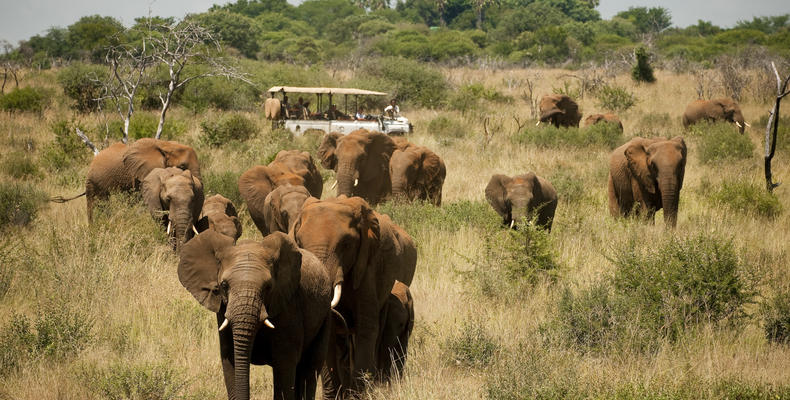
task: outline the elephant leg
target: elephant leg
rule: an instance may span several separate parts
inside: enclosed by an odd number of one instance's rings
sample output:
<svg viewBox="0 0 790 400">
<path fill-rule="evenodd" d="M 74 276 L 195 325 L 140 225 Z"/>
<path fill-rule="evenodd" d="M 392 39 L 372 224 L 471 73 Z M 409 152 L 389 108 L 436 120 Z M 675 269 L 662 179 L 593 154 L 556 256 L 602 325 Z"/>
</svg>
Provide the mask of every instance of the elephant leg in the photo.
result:
<svg viewBox="0 0 790 400">
<path fill-rule="evenodd" d="M 368 316 L 362 316 L 358 322 L 358 327 L 356 337 L 354 341 L 355 346 L 354 369 L 352 386 L 355 390 L 359 391 L 364 388 L 364 382 L 370 379 L 375 371 L 375 365 L 378 342 L 380 334 L 379 315 L 370 315 Z"/>
<path fill-rule="evenodd" d="M 295 391 L 297 385 L 297 365 L 295 360 L 288 364 L 280 364 L 273 367 L 274 399 L 296 400 Z"/>
<path fill-rule="evenodd" d="M 234 349 L 232 335 L 232 327 L 229 327 L 219 332 L 219 340 L 221 361 L 222 365 L 225 385 L 228 394 L 228 398 L 232 398 L 235 375 Z M 225 308 L 223 305 L 216 315 L 218 328 L 225 319 Z"/>
</svg>

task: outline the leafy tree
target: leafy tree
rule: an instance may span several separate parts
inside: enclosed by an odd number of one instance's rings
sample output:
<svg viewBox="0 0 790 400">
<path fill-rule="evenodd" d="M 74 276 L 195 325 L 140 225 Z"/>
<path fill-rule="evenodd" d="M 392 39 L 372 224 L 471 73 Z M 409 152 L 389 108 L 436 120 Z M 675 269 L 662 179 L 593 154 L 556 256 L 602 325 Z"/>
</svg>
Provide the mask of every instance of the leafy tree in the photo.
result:
<svg viewBox="0 0 790 400">
<path fill-rule="evenodd" d="M 237 49 L 245 56 L 249 58 L 255 58 L 256 54 L 259 49 L 257 38 L 260 32 L 254 19 L 244 15 L 235 14 L 225 10 L 214 11 L 190 16 L 190 20 L 208 29 L 209 31 L 218 36 L 220 43 Z"/>
<path fill-rule="evenodd" d="M 538 0 L 552 7 L 559 9 L 567 16 L 574 20 L 582 22 L 600 20 L 600 14 L 595 8 L 599 5 L 599 0 Z"/>
<path fill-rule="evenodd" d="M 710 36 L 718 33 L 723 30 L 719 27 L 714 25 L 709 21 L 698 20 L 697 25 L 692 25 L 686 28 L 686 33 L 693 35 L 706 36 Z"/>
<path fill-rule="evenodd" d="M 571 21 L 561 10 L 544 2 L 535 2 L 524 7 L 505 14 L 500 21 L 496 29 L 491 33 L 494 40 L 509 40 L 514 38 L 523 32 L 528 31 L 536 31 L 541 28 L 547 26 L 558 26 Z"/>
<path fill-rule="evenodd" d="M 333 21 L 347 17 L 351 15 L 364 13 L 364 11 L 355 5 L 349 0 L 306 0 L 297 7 L 297 12 L 300 18 L 317 29 L 320 33 L 324 33 Z"/>
<path fill-rule="evenodd" d="M 790 14 L 784 14 L 784 15 L 760 17 L 753 17 L 752 21 L 738 21 L 734 29 L 747 29 L 758 30 L 764 33 L 769 34 L 775 33 L 790 25 Z"/>
<path fill-rule="evenodd" d="M 216 11 L 223 10 L 238 14 L 241 14 L 253 18 L 264 13 L 276 12 L 277 13 L 289 14 L 293 12 L 294 8 L 285 0 L 238 0 L 234 3 L 230 3 L 220 6 L 215 4 L 208 11 Z"/>
<path fill-rule="evenodd" d="M 125 30 L 121 23 L 112 17 L 104 17 L 97 15 L 83 17 L 78 21 L 68 27 L 67 40 L 72 50 L 76 50 L 82 57 L 89 58 L 95 62 L 99 62 L 103 59 L 106 47 L 113 45 L 117 45 L 122 39 L 118 36 Z"/>
<path fill-rule="evenodd" d="M 637 61 L 632 70 L 632 79 L 638 82 L 643 82 L 652 83 L 656 80 L 653 73 L 653 70 L 649 63 L 649 55 L 647 49 L 641 45 L 635 50 L 634 54 Z"/>
<path fill-rule="evenodd" d="M 567 42 L 568 34 L 563 28 L 556 26 L 545 26 L 534 32 L 524 32 L 517 40 L 517 47 L 521 50 L 525 50 L 530 57 L 537 60 L 550 63 L 565 61 L 569 57 L 570 51 Z"/>
<path fill-rule="evenodd" d="M 640 33 L 657 33 L 671 26 L 671 16 L 669 10 L 663 7 L 655 7 L 651 8 L 643 7 L 631 7 L 626 11 L 620 12 L 615 16 L 632 21 Z"/>
</svg>

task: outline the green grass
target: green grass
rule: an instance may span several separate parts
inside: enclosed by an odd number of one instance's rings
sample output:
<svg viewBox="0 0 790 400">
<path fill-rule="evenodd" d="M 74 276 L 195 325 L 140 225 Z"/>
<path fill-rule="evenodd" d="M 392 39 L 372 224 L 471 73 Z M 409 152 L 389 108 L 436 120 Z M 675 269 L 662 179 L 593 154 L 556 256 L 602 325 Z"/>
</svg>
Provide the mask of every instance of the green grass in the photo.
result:
<svg viewBox="0 0 790 400">
<path fill-rule="evenodd" d="M 755 147 L 748 135 L 738 133 L 736 127 L 732 124 L 723 123 L 709 124 L 704 123 L 695 125 L 690 128 L 690 135 L 699 137 L 699 142 L 697 150 L 699 160 L 704 163 L 716 163 L 727 160 L 738 160 L 752 158 Z"/>
<path fill-rule="evenodd" d="M 623 136 L 618 127 L 614 124 L 596 124 L 585 129 L 548 126 L 533 126 L 525 129 L 513 137 L 514 142 L 522 144 L 532 144 L 540 147 L 553 148 L 570 148 L 601 147 L 613 149 L 623 142 Z"/>
<path fill-rule="evenodd" d="M 732 212 L 767 218 L 775 218 L 782 213 L 783 207 L 778 198 L 773 194 L 767 191 L 764 186 L 750 182 L 741 180 L 724 181 L 717 187 L 713 187 L 711 183 L 704 182 L 703 192 L 708 193 L 708 197 L 713 204 L 724 206 L 730 209 Z"/>
</svg>

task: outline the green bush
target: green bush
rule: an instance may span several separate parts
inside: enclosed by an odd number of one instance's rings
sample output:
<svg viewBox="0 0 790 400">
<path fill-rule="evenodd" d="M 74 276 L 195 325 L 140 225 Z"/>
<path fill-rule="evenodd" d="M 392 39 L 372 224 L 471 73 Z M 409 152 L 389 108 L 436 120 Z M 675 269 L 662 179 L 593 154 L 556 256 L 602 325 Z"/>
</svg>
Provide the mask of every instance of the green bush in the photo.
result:
<svg viewBox="0 0 790 400">
<path fill-rule="evenodd" d="M 588 192 L 583 181 L 579 177 L 579 173 L 568 168 L 561 167 L 554 170 L 554 172 L 548 178 L 549 182 L 554 186 L 558 193 L 559 201 L 570 203 L 576 203 L 584 200 L 589 199 Z"/>
<path fill-rule="evenodd" d="M 650 56 L 647 49 L 645 47 L 641 46 L 634 51 L 637 63 L 632 67 L 631 75 L 633 80 L 639 82 L 653 83 L 656 79 L 653 73 L 653 68 L 650 66 L 649 61 Z"/>
<path fill-rule="evenodd" d="M 384 57 L 370 60 L 363 65 L 359 74 L 348 85 L 353 86 L 360 82 L 360 87 L 367 89 L 384 91 L 393 95 L 402 102 L 401 109 L 404 112 L 404 106 L 411 105 L 432 108 L 440 107 L 445 101 L 449 87 L 447 80 L 439 70 L 426 64 L 404 58 L 390 57 Z"/>
<path fill-rule="evenodd" d="M 767 339 L 773 342 L 784 343 L 790 343 L 790 288 L 785 285 L 779 288 L 771 297 L 767 298 L 765 302 L 761 304 L 761 312 L 763 327 Z"/>
<path fill-rule="evenodd" d="M 259 131 L 254 121 L 241 114 L 227 114 L 214 121 L 205 121 L 201 122 L 201 131 L 202 129 L 201 141 L 210 146 L 214 147 L 218 147 L 230 141 L 245 141 Z"/>
<path fill-rule="evenodd" d="M 474 202 L 465 200 L 451 203 L 445 203 L 440 207 L 436 207 L 427 202 L 418 202 L 407 204 L 396 202 L 389 202 L 379 205 L 377 210 L 390 216 L 392 220 L 413 236 L 429 235 L 437 230 L 448 232 L 455 232 L 464 227 L 470 227 L 484 229 L 492 229 L 496 227 L 500 218 L 486 202 Z"/>
<path fill-rule="evenodd" d="M 751 158 L 755 147 L 748 135 L 740 135 L 731 124 L 723 123 L 708 124 L 706 123 L 693 125 L 690 130 L 691 135 L 700 135 L 700 142 L 697 151 L 700 160 L 704 163 L 711 163 L 723 160 L 734 159 L 746 159 Z"/>
<path fill-rule="evenodd" d="M 40 114 L 48 107 L 50 103 L 51 95 L 48 90 L 34 87 L 27 87 L 25 88 L 17 88 L 0 97 L 0 110 L 12 113 L 17 112 L 34 112 Z"/>
<path fill-rule="evenodd" d="M 296 145 L 297 143 L 304 144 L 311 143 L 312 139 L 309 138 L 316 136 L 309 136 L 306 134 L 299 138 L 301 140 L 294 140 L 293 134 L 289 130 L 283 129 L 275 129 L 268 135 L 264 136 L 262 146 L 258 151 L 261 156 L 259 163 L 262 164 L 268 164 L 274 160 L 279 151 L 297 149 L 307 151 L 304 147 L 300 147 Z M 308 149 L 314 152 L 317 147 Z"/>
<path fill-rule="evenodd" d="M 536 145 L 541 147 L 556 148 L 581 147 L 598 146 L 613 149 L 623 142 L 623 134 L 615 124 L 596 124 L 585 129 L 548 126 L 538 127 L 528 127 L 511 138 L 517 143 L 527 143 Z"/>
<path fill-rule="evenodd" d="M 488 365 L 493 359 L 500 346 L 496 341 L 485 329 L 485 323 L 478 318 L 465 319 L 460 331 L 455 335 L 447 338 L 443 346 L 446 353 L 453 363 L 470 367 L 480 367 Z"/>
<path fill-rule="evenodd" d="M 30 155 L 23 153 L 11 153 L 2 161 L 2 170 L 10 176 L 17 179 L 28 178 L 40 178 L 43 176 L 35 162 L 32 160 Z"/>
<path fill-rule="evenodd" d="M 205 195 L 206 198 L 215 194 L 219 194 L 231 200 L 236 207 L 240 207 L 243 201 L 238 188 L 238 180 L 240 174 L 229 171 L 218 172 L 214 170 L 209 170 L 202 175 Z"/>
<path fill-rule="evenodd" d="M 153 138 L 157 130 L 160 118 L 159 113 L 147 112 L 135 112 L 132 117 L 129 124 L 129 141 L 131 142 L 143 138 Z M 187 124 L 183 121 L 172 116 L 166 117 L 161 136 L 161 140 L 176 140 L 187 130 Z M 110 137 L 121 137 L 123 130 L 123 121 L 117 119 L 110 122 L 108 125 Z M 97 131 L 102 131 L 106 128 L 103 126 L 97 127 Z"/>
<path fill-rule="evenodd" d="M 54 137 L 53 141 L 44 147 L 41 158 L 43 166 L 52 171 L 60 171 L 70 167 L 75 164 L 80 164 L 87 160 L 88 156 L 91 154 L 90 150 L 79 138 L 76 134 L 76 128 L 80 128 L 84 132 L 86 131 L 85 127 L 72 120 L 57 120 L 50 125 Z"/>
<path fill-rule="evenodd" d="M 611 285 L 605 281 L 600 281 L 576 293 L 566 287 L 557 306 L 556 322 L 559 326 L 560 331 L 567 341 L 579 346 L 583 349 L 600 349 L 614 340 L 616 336 L 615 320 L 618 310 L 614 302 Z"/>
<path fill-rule="evenodd" d="M 258 90 L 248 84 L 238 80 L 231 80 L 219 77 L 212 77 L 191 81 L 181 92 L 178 103 L 196 114 L 204 111 L 209 108 L 225 111 L 253 111 L 257 108 L 260 94 Z"/>
<path fill-rule="evenodd" d="M 711 188 L 709 184 L 705 184 L 703 189 L 705 193 L 709 193 L 710 200 L 716 204 L 726 206 L 733 210 L 750 215 L 759 216 L 769 218 L 774 218 L 782 212 L 782 206 L 778 198 L 774 195 L 766 190 L 764 186 L 745 181 L 724 181 L 718 189 Z"/>
<path fill-rule="evenodd" d="M 118 400 L 133 399 L 154 399 L 158 400 L 179 399 L 183 398 L 182 393 L 187 383 L 182 374 L 177 371 L 167 364 L 146 362 L 142 363 L 115 362 L 107 367 L 94 371 L 85 371 L 84 376 L 85 383 L 104 399 Z"/>
<path fill-rule="evenodd" d="M 428 133 L 434 136 L 445 138 L 462 138 L 467 136 L 471 130 L 465 123 L 456 119 L 441 115 L 429 121 L 427 128 Z"/>
<path fill-rule="evenodd" d="M 494 88 L 487 88 L 481 84 L 470 84 L 463 86 L 451 95 L 448 101 L 448 106 L 452 109 L 458 110 L 464 113 L 478 109 L 484 101 L 499 103 L 511 103 L 514 99 L 509 96 L 505 96 Z"/>
<path fill-rule="evenodd" d="M 598 106 L 604 109 L 612 111 L 626 111 L 635 105 L 637 101 L 636 96 L 622 87 L 605 85 L 598 90 L 595 94 L 598 100 Z"/>
<path fill-rule="evenodd" d="M 48 196 L 42 191 L 29 183 L 0 182 L 0 231 L 11 226 L 22 226 L 26 225 L 35 218 L 40 207 L 48 200 Z"/>
<path fill-rule="evenodd" d="M 94 100 L 102 96 L 102 84 L 101 82 L 105 80 L 108 70 L 106 66 L 78 63 L 73 63 L 58 72 L 57 78 L 58 82 L 63 89 L 65 95 L 75 101 L 74 108 L 81 112 L 91 112 L 98 110 L 98 103 Z"/>
</svg>

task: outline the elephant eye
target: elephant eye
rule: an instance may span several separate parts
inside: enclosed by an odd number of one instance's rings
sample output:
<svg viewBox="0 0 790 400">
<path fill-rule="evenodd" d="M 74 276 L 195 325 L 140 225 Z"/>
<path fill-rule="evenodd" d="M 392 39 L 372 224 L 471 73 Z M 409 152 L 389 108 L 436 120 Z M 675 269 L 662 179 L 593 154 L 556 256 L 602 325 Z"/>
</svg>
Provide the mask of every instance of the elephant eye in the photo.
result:
<svg viewBox="0 0 790 400">
<path fill-rule="evenodd" d="M 220 287 L 223 293 L 226 294 L 228 293 L 229 289 L 229 285 L 227 281 L 225 280 L 224 280 L 220 283 Z"/>
</svg>

